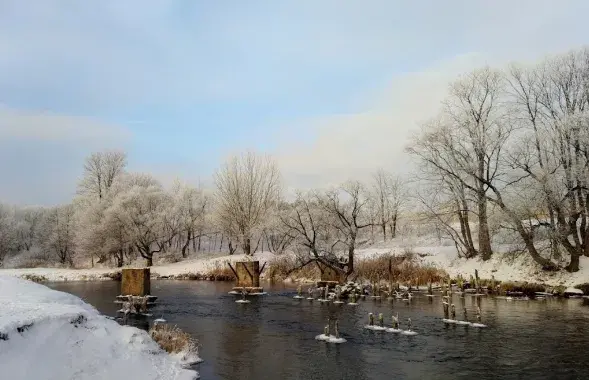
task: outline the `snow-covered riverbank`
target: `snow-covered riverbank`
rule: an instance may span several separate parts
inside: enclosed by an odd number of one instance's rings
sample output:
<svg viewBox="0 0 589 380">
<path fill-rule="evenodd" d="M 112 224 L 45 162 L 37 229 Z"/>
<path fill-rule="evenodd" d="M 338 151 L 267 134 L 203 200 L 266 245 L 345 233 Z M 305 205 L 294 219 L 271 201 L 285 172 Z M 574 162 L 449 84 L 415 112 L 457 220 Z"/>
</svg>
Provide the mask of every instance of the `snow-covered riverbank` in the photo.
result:
<svg viewBox="0 0 589 380">
<path fill-rule="evenodd" d="M 194 371 L 182 368 L 180 361 L 166 353 L 151 338 L 148 333 L 133 327 L 123 326 L 99 314 L 97 310 L 73 295 L 49 289 L 44 286 L 10 276 L 0 276 L 0 367 L 3 378 L 14 380 L 28 380 L 45 379 L 49 380 L 124 379 L 159 380 L 188 380 L 197 378 L 198 374 Z"/>
<path fill-rule="evenodd" d="M 120 270 L 120 268 L 103 268 L 81 269 L 53 268 L 25 268 L 21 269 L 0 269 L 0 275 L 20 277 L 27 276 L 37 276 L 42 277 L 47 281 L 57 282 L 66 281 L 88 281 L 111 280 L 109 275 Z M 209 255 L 201 258 L 184 260 L 176 263 L 152 266 L 151 269 L 152 276 L 175 276 L 184 274 L 197 273 L 203 274 L 218 268 L 227 268 L 227 262 L 232 262 L 248 260 L 244 255 L 232 255 L 218 254 L 216 255 Z M 268 252 L 257 253 L 254 258 L 263 262 L 270 260 L 274 255 Z"/>
<path fill-rule="evenodd" d="M 499 251 L 488 261 L 458 258 L 456 250 L 453 246 L 415 245 L 408 245 L 403 241 L 397 242 L 378 243 L 368 247 L 357 249 L 356 254 L 356 260 L 360 260 L 386 254 L 402 255 L 413 251 L 415 260 L 425 265 L 432 265 L 444 270 L 452 277 L 459 275 L 469 278 L 477 269 L 481 278 L 489 279 L 493 276 L 500 281 L 509 281 L 530 282 L 555 286 L 563 286 L 567 287 L 589 282 L 589 257 L 581 257 L 580 264 L 580 271 L 572 274 L 564 270 L 556 272 L 550 272 L 542 271 L 527 254 L 511 255 Z M 204 274 L 219 268 L 227 268 L 227 262 L 249 260 L 243 255 L 214 254 L 198 258 L 194 258 L 170 264 L 156 265 L 151 268 L 152 276 L 157 277 L 170 277 L 191 274 Z M 0 269 L 0 275 L 6 275 L 19 277 L 28 276 L 38 276 L 48 281 L 83 281 L 110 280 L 109 274 L 116 272 L 118 268 L 72 269 L 48 268 L 28 268 L 26 269 Z M 276 256 L 269 252 L 263 252 L 254 254 L 254 259 L 269 263 Z"/>
</svg>

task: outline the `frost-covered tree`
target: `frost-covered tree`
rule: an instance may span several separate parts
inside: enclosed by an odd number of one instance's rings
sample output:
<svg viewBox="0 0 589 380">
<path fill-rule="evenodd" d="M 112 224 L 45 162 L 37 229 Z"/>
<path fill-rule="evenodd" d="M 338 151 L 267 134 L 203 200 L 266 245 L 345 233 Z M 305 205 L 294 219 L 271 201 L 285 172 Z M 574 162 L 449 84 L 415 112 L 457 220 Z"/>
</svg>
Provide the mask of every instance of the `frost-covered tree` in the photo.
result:
<svg viewBox="0 0 589 380">
<path fill-rule="evenodd" d="M 195 239 L 201 236 L 204 230 L 210 203 L 209 197 L 203 189 L 198 188 L 186 185 L 177 184 L 173 194 L 173 201 L 174 205 L 172 212 L 178 216 L 178 234 L 180 239 L 182 257 L 187 257 L 187 253 L 190 248 L 190 243 Z"/>
<path fill-rule="evenodd" d="M 539 218 L 536 224 L 551 229 L 552 255 L 558 257 L 560 248 L 570 255 L 568 270 L 574 272 L 579 270 L 579 257 L 589 254 L 589 129 L 589 49 L 583 49 L 549 59 L 535 67 L 511 66 L 508 76 L 512 122 L 520 128 L 518 143 L 509 158 L 509 163 L 529 185 L 541 192 L 537 209 L 544 208 L 543 218 Z M 535 250 L 533 229 L 519 227 L 530 252 Z"/>
<path fill-rule="evenodd" d="M 341 186 L 337 189 L 326 193 L 318 198 L 318 204 L 331 216 L 331 223 L 337 232 L 340 240 L 346 246 L 347 254 L 347 260 L 345 263 L 346 270 L 345 274 L 350 275 L 354 270 L 354 255 L 358 237 L 361 230 L 370 226 L 370 222 L 367 217 L 366 212 L 366 206 L 368 202 L 367 192 L 362 184 L 358 181 L 349 181 Z"/>
<path fill-rule="evenodd" d="M 334 221 L 333 216 L 320 204 L 321 200 L 321 195 L 317 192 L 307 192 L 309 193 L 298 192 L 295 201 L 291 203 L 286 211 L 280 214 L 280 218 L 281 222 L 285 228 L 286 233 L 290 236 L 301 265 L 303 266 L 315 261 L 319 262 L 343 273 L 345 270 L 346 263 L 339 259 L 336 254 L 337 247 L 344 249 L 342 241 L 338 238 L 336 229 L 332 226 Z"/>
<path fill-rule="evenodd" d="M 44 210 L 39 207 L 23 207 L 25 208 L 16 209 L 15 213 L 17 238 L 19 250 L 23 250 L 30 251 L 33 246 L 37 241 L 41 222 L 43 217 Z"/>
<path fill-rule="evenodd" d="M 281 183 L 280 174 L 276 164 L 270 157 L 262 156 L 249 152 L 229 159 L 214 175 L 214 179 L 216 187 L 215 204 L 217 222 L 223 231 L 230 237 L 238 240 L 244 253 L 248 256 L 252 254 L 252 242 L 254 235 L 262 233 L 263 225 L 271 210 L 276 207 L 281 195 Z"/>
<path fill-rule="evenodd" d="M 72 265 L 75 252 L 75 233 L 76 227 L 74 215 L 74 208 L 73 204 L 69 204 L 62 206 L 54 207 L 47 212 L 43 225 L 43 249 L 57 258 L 60 264 L 65 264 Z"/>
<path fill-rule="evenodd" d="M 5 257 L 10 254 L 16 252 L 17 241 L 16 230 L 16 226 L 13 209 L 7 206 L 0 204 L 0 266 L 2 266 Z"/>
<path fill-rule="evenodd" d="M 423 168 L 430 172 L 436 172 L 438 178 L 449 177 L 449 183 L 460 183 L 472 196 L 476 207 L 474 213 L 478 220 L 478 253 L 487 261 L 492 255 L 488 218 L 488 194 L 490 190 L 490 184 L 495 184 L 504 173 L 500 171 L 502 152 L 511 133 L 512 126 L 505 121 L 505 111 L 501 106 L 501 98 L 504 93 L 504 82 L 501 72 L 486 68 L 469 73 L 452 84 L 449 95 L 444 104 L 443 110 L 438 119 L 425 127 L 423 132 L 416 138 L 408 149 L 409 153 L 419 158 Z"/>
<path fill-rule="evenodd" d="M 107 151 L 105 152 L 99 152 L 91 154 L 86 160 L 84 167 L 84 172 L 83 177 L 79 184 L 78 193 L 85 196 L 93 197 L 99 199 L 103 199 L 110 188 L 118 177 L 123 173 L 127 163 L 126 154 L 120 151 Z"/>
<path fill-rule="evenodd" d="M 159 186 L 151 186 L 145 187 L 136 185 L 119 193 L 113 201 L 112 206 L 105 211 L 106 221 L 111 221 L 110 227 L 115 226 L 117 231 L 124 231 L 127 236 L 127 243 L 133 246 L 146 261 L 147 266 L 153 266 L 153 254 L 163 251 L 160 243 L 165 235 L 165 211 L 172 206 L 170 196 Z M 117 240 L 116 233 L 113 239 Z"/>
<path fill-rule="evenodd" d="M 374 222 L 380 226 L 383 238 L 386 242 L 387 236 L 387 226 L 389 229 L 391 238 L 395 238 L 397 230 L 397 225 L 399 213 L 401 207 L 407 198 L 402 180 L 383 170 L 379 169 L 373 176 L 372 185 L 370 191 L 370 200 L 374 210 Z"/>
</svg>

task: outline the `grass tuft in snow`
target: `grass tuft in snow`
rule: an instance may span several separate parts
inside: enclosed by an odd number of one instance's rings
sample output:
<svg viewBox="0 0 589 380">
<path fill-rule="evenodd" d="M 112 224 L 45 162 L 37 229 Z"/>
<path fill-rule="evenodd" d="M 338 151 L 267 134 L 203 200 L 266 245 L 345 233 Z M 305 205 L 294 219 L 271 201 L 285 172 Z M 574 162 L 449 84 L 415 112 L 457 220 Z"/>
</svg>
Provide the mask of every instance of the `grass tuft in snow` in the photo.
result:
<svg viewBox="0 0 589 380">
<path fill-rule="evenodd" d="M 154 340 L 167 352 L 171 354 L 181 354 L 184 356 L 198 356 L 198 341 L 188 334 L 177 327 L 161 323 L 157 323 L 149 331 L 149 333 Z"/>
<path fill-rule="evenodd" d="M 21 276 L 23 279 L 38 283 L 47 282 L 48 280 L 45 276 L 32 274 L 26 274 Z"/>
</svg>

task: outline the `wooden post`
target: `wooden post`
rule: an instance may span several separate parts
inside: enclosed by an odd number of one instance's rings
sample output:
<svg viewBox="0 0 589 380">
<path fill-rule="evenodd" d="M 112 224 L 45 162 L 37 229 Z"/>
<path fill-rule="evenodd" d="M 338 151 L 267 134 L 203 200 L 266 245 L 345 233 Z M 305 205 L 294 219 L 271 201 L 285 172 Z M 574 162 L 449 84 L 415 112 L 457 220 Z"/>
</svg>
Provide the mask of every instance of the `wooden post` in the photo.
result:
<svg viewBox="0 0 589 380">
<path fill-rule="evenodd" d="M 121 295 L 143 296 L 150 295 L 150 268 L 141 268 L 139 269 L 122 269 Z"/>
</svg>

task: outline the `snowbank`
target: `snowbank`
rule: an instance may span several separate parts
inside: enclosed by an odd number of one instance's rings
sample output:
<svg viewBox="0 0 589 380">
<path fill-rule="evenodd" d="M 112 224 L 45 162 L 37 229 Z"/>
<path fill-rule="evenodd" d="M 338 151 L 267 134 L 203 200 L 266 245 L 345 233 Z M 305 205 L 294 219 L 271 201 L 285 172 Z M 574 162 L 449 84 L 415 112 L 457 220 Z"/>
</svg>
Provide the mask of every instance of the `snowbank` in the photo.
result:
<svg viewBox="0 0 589 380">
<path fill-rule="evenodd" d="M 183 368 L 178 360 L 170 356 L 157 345 L 146 332 L 133 327 L 123 326 L 99 314 L 97 310 L 73 295 L 53 290 L 41 285 L 9 276 L 0 276 L 0 366 L 3 378 L 14 380 L 29 379 L 63 380 L 74 379 L 78 380 L 95 379 L 188 380 L 198 378 L 198 373 Z"/>
</svg>

